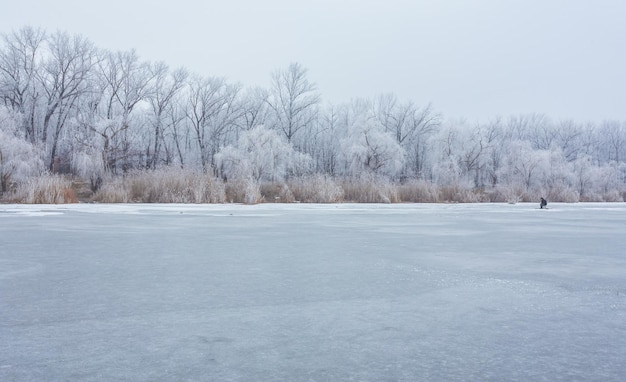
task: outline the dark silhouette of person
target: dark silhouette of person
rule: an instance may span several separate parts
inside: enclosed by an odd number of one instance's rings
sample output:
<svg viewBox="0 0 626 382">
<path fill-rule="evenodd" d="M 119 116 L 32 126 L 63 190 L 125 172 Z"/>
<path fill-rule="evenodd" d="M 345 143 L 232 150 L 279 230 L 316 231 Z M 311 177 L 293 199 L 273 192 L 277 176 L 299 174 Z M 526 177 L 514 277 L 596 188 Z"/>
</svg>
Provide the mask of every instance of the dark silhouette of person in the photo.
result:
<svg viewBox="0 0 626 382">
<path fill-rule="evenodd" d="M 542 196 L 540 199 L 541 199 L 540 204 L 540 208 L 543 209 L 544 207 L 547 208 L 547 203 L 546 198 L 545 200 Z"/>
</svg>

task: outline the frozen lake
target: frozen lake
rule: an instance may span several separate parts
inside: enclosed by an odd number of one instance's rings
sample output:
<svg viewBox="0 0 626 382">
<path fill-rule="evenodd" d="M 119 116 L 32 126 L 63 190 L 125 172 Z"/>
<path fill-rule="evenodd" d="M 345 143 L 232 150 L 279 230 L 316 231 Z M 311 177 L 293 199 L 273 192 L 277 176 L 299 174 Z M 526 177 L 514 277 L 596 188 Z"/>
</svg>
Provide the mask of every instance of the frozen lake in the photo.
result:
<svg viewBox="0 0 626 382">
<path fill-rule="evenodd" d="M 550 210 L 541 210 L 534 204 L 524 204 L 266 205 L 0 205 L 0 381 L 540 381 L 623 381 L 626 377 L 626 204 L 550 204 Z"/>
</svg>

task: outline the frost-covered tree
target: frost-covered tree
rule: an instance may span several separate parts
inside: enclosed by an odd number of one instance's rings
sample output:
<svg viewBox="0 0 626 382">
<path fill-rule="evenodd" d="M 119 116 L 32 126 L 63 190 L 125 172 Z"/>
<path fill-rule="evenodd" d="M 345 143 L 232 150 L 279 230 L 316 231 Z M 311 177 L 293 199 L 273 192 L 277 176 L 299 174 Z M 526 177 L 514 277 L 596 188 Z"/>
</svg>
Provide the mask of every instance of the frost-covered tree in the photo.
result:
<svg viewBox="0 0 626 382">
<path fill-rule="evenodd" d="M 203 170 L 206 171 L 215 167 L 215 155 L 224 145 L 225 139 L 229 134 L 231 130 L 236 128 L 236 122 L 242 113 L 236 98 L 241 88 L 236 85 L 228 85 L 223 78 L 203 78 L 196 75 L 189 80 L 188 96 L 186 108 L 186 116 L 196 144 L 200 164 Z"/>
<path fill-rule="evenodd" d="M 138 143 L 134 141 L 139 135 L 141 124 L 144 120 L 143 116 L 147 100 L 153 91 L 153 84 L 152 80 L 154 75 L 150 70 L 148 62 L 142 62 L 136 52 L 131 50 L 126 52 L 105 52 L 104 59 L 99 62 L 96 83 L 92 89 L 91 106 L 95 113 L 94 121 L 89 126 L 93 134 L 99 141 L 95 146 L 99 148 L 106 171 L 116 173 L 121 164 L 123 170 L 137 164 L 133 159 L 140 151 Z"/>
<path fill-rule="evenodd" d="M 225 147 L 215 156 L 222 175 L 228 179 L 251 179 L 256 182 L 265 181 L 282 181 L 291 174 L 296 174 L 306 172 L 310 165 L 310 158 L 294 150 L 293 146 L 283 137 L 273 130 L 260 126 L 242 133 L 236 144 Z"/>
<path fill-rule="evenodd" d="M 626 158 L 626 123 L 622 123 L 618 121 L 606 121 L 602 123 L 600 130 L 602 138 L 603 136 L 602 142 L 609 161 L 613 161 L 619 163 Z"/>
<path fill-rule="evenodd" d="M 430 105 L 419 109 L 412 101 L 400 102 L 394 94 L 384 94 L 375 99 L 371 104 L 371 111 L 383 127 L 385 131 L 391 133 L 406 152 L 407 158 L 406 174 L 413 174 L 419 177 L 423 176 L 427 149 L 425 146 L 428 139 L 439 127 L 441 123 L 441 119 L 440 115 L 433 112 Z"/>
<path fill-rule="evenodd" d="M 169 126 L 168 114 L 177 94 L 183 89 L 188 73 L 186 70 L 182 69 L 171 71 L 165 63 L 160 62 L 150 66 L 153 80 L 153 91 L 147 97 L 151 110 L 150 122 L 153 127 L 151 137 L 147 139 L 148 147 L 146 155 L 147 159 L 146 167 L 155 169 L 161 160 L 161 151 L 165 151 L 165 163 L 168 164 L 171 160 L 172 153 L 165 138 L 165 132 Z"/>
<path fill-rule="evenodd" d="M 48 160 L 50 171 L 53 168 L 63 131 L 69 116 L 78 103 L 80 98 L 89 91 L 90 79 L 97 61 L 96 49 L 92 42 L 78 35 L 71 36 L 64 32 L 59 31 L 49 37 L 48 44 L 49 55 L 42 65 L 41 85 L 46 103 L 43 124 L 42 137 L 43 141 L 49 149 Z"/>
<path fill-rule="evenodd" d="M 594 168 L 595 168 L 591 156 L 587 155 L 580 155 L 573 163 L 573 168 L 574 184 L 580 199 L 584 200 L 588 197 L 593 185 Z"/>
<path fill-rule="evenodd" d="M 321 114 L 314 126 L 309 137 L 303 143 L 302 150 L 313 158 L 316 172 L 328 174 L 333 176 L 337 174 L 341 152 L 341 147 L 340 140 L 347 130 L 346 123 L 347 106 L 339 106 L 329 105 Z"/>
<path fill-rule="evenodd" d="M 484 155 L 486 144 L 483 132 L 479 126 L 472 128 L 463 125 L 460 132 L 461 136 L 459 140 L 460 146 L 460 162 L 466 179 L 472 179 L 474 187 L 479 188 L 484 186 L 483 172 L 485 165 L 485 160 Z"/>
<path fill-rule="evenodd" d="M 392 178 L 398 176 L 405 162 L 404 151 L 393 135 L 384 131 L 383 127 L 378 121 L 373 118 L 360 117 L 354 121 L 350 128 L 348 136 L 342 140 L 341 145 L 348 174 L 352 176 L 359 175 L 363 172 L 370 172 L 380 175 Z"/>
<path fill-rule="evenodd" d="M 546 168 L 545 164 L 547 159 L 546 151 L 538 150 L 534 150 L 529 141 L 518 141 L 511 144 L 505 158 L 505 163 L 499 176 L 511 185 L 520 186 L 527 192 L 538 186 L 539 175 L 542 170 Z"/>
<path fill-rule="evenodd" d="M 432 173 L 431 177 L 436 184 L 444 186 L 458 186 L 462 183 L 463 177 L 463 170 L 461 164 L 461 139 L 460 132 L 457 126 L 460 122 L 454 122 L 448 121 L 438 132 L 433 143 L 433 160 Z"/>
<path fill-rule="evenodd" d="M 572 163 L 568 161 L 560 147 L 553 145 L 551 149 L 547 150 L 541 150 L 539 156 L 543 155 L 545 160 L 540 163 L 544 166 L 538 173 L 539 182 L 542 190 L 546 190 L 541 193 L 552 199 L 556 199 L 570 202 L 578 200 L 579 196 L 574 187 L 575 179 L 573 174 Z"/>
<path fill-rule="evenodd" d="M 178 97 L 176 102 L 166 109 L 167 113 L 167 124 L 169 128 L 168 137 L 175 152 L 175 154 L 178 160 L 178 165 L 182 168 L 184 168 L 191 153 L 192 140 L 190 132 L 185 123 L 186 117 L 184 108 L 183 97 Z"/>
<path fill-rule="evenodd" d="M 473 191 L 463 194 L 502 195 L 510 191 L 512 196 L 528 199 L 540 191 L 557 199 L 620 200 L 626 187 L 626 121 L 612 121 L 582 124 L 570 120 L 554 121 L 542 114 L 527 114 L 495 119 L 485 124 L 470 125 L 462 121 L 445 120 L 428 105 L 420 108 L 410 100 L 400 100 L 392 93 L 369 99 L 357 98 L 345 104 L 322 105 L 320 96 L 304 67 L 296 63 L 272 73 L 270 87 L 244 89 L 217 77 L 188 76 L 184 70 L 170 71 L 166 64 L 141 61 L 136 51 L 110 52 L 97 50 L 86 38 L 61 32 L 49 34 L 39 29 L 25 27 L 0 38 L 0 103 L 12 117 L 10 133 L 4 128 L 3 157 L 5 179 L 17 179 L 28 171 L 8 170 L 8 153 L 13 158 L 21 157 L 7 148 L 7 141 L 24 152 L 33 149 L 33 157 L 43 158 L 48 168 L 54 167 L 55 159 L 71 159 L 71 166 L 62 168 L 90 181 L 94 189 L 109 175 L 127 173 L 129 169 L 154 169 L 160 166 L 201 167 L 212 175 L 248 174 L 253 186 L 261 180 L 287 181 L 303 167 L 293 165 L 303 153 L 311 159 L 309 170 L 333 177 L 387 178 L 407 185 L 418 178 L 450 191 Z M 294 153 L 286 167 L 260 159 L 243 163 L 240 159 L 253 155 L 235 149 L 253 147 L 250 136 L 262 143 L 267 137 L 261 125 L 273 131 L 290 145 Z M 224 161 L 230 149 L 233 162 Z M 243 164 L 234 167 L 236 157 Z M 22 141 L 31 142 L 31 146 L 23 146 Z M 248 146 L 241 139 L 248 137 Z"/>
<path fill-rule="evenodd" d="M 406 131 L 406 137 L 402 142 L 408 157 L 407 161 L 409 173 L 419 178 L 424 178 L 426 173 L 429 141 L 441 126 L 441 114 L 432 112 L 431 105 L 427 105 L 426 107 L 420 108 L 415 107 L 411 109 L 407 122 Z"/>
<path fill-rule="evenodd" d="M 268 104 L 272 110 L 273 126 L 285 136 L 288 142 L 292 142 L 296 134 L 302 131 L 310 128 L 317 115 L 317 108 L 320 101 L 320 97 L 316 90 L 315 84 L 309 81 L 307 77 L 307 70 L 297 63 L 291 63 L 287 69 L 274 72 L 272 76 L 272 84 L 268 100 Z"/>
<path fill-rule="evenodd" d="M 0 194 L 8 191 L 10 185 L 15 182 L 16 183 L 26 180 L 28 177 L 41 174 L 43 170 L 43 162 L 38 152 L 33 144 L 17 136 L 18 132 L 17 125 L 21 115 L 8 112 L 5 107 L 0 107 Z"/>
<path fill-rule="evenodd" d="M 583 135 L 583 129 L 582 125 L 571 120 L 564 120 L 556 124 L 555 127 L 556 132 L 555 145 L 561 149 L 567 161 L 571 162 L 575 160 L 582 149 L 581 139 Z"/>
<path fill-rule="evenodd" d="M 242 97 L 241 105 L 242 109 L 241 117 L 238 121 L 239 131 L 245 131 L 250 130 L 256 127 L 265 125 L 267 121 L 270 108 L 269 110 L 268 100 L 269 94 L 264 88 L 255 87 L 245 91 Z"/>
<path fill-rule="evenodd" d="M 42 46 L 47 36 L 43 30 L 27 26 L 19 30 L 2 36 L 3 47 L 0 51 L 0 98 L 7 107 L 21 115 L 21 128 L 26 139 L 32 143 L 39 141 L 37 136 L 36 123 L 38 100 L 40 96 L 37 79 L 39 75 Z"/>
<path fill-rule="evenodd" d="M 490 185 L 494 188 L 499 182 L 499 174 L 501 167 L 503 164 L 503 159 L 508 143 L 505 138 L 503 123 L 501 118 L 497 118 L 487 123 L 483 128 L 485 143 L 485 168 L 486 176 Z"/>
</svg>

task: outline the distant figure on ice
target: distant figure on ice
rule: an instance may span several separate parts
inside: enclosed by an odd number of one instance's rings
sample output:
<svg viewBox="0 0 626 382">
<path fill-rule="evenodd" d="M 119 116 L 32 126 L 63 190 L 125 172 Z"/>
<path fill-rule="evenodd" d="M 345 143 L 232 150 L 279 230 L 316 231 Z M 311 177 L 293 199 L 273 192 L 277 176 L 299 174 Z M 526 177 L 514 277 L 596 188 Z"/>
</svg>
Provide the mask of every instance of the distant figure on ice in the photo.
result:
<svg viewBox="0 0 626 382">
<path fill-rule="evenodd" d="M 547 208 L 547 202 L 542 196 L 541 198 L 540 203 L 540 207 L 541 209 L 546 208 Z"/>
</svg>

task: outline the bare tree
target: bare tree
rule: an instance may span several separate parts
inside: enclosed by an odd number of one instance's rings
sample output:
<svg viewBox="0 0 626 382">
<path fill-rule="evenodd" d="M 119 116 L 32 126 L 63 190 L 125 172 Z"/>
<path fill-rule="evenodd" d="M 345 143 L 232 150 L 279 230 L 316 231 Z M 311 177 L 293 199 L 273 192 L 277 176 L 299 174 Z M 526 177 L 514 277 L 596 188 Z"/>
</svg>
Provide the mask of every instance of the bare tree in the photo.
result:
<svg viewBox="0 0 626 382">
<path fill-rule="evenodd" d="M 504 130 L 503 123 L 501 118 L 497 118 L 490 122 L 484 127 L 484 131 L 486 155 L 486 172 L 491 186 L 496 186 L 498 183 L 500 169 L 503 163 L 504 154 L 506 149 L 505 146 L 509 143 L 504 140 Z"/>
<path fill-rule="evenodd" d="M 296 133 L 305 128 L 310 128 L 313 121 L 317 115 L 317 106 L 320 101 L 320 97 L 316 91 L 316 86 L 306 78 L 307 70 L 297 63 L 293 63 L 285 70 L 278 70 L 272 76 L 272 86 L 268 103 L 273 113 L 275 120 L 275 127 L 284 134 L 288 141 L 291 143 Z"/>
<path fill-rule="evenodd" d="M 441 127 L 441 115 L 432 111 L 430 104 L 422 108 L 413 107 L 407 120 L 406 133 L 402 141 L 404 147 L 407 153 L 411 158 L 410 162 L 412 172 L 419 178 L 423 178 L 425 170 L 424 168 L 428 149 L 427 144 L 429 138 Z"/>
<path fill-rule="evenodd" d="M 230 129 L 236 127 L 236 120 L 241 116 L 242 110 L 236 102 L 239 90 L 238 86 L 227 85 L 222 78 L 209 78 L 193 77 L 189 83 L 188 100 L 186 115 L 192 129 L 199 153 L 200 163 L 204 171 L 208 170 L 209 166 L 214 167 L 214 156 L 224 144 L 224 138 Z"/>
<path fill-rule="evenodd" d="M 460 156 L 464 171 L 467 176 L 473 178 L 474 187 L 482 187 L 483 185 L 481 177 L 481 172 L 484 166 L 483 159 L 483 154 L 485 147 L 485 141 L 479 125 L 475 129 L 469 130 L 465 137 L 461 141 L 461 151 Z"/>
<path fill-rule="evenodd" d="M 531 147 L 531 143 L 527 141 L 518 141 L 512 143 L 509 149 L 507 157 L 507 168 L 505 170 L 510 178 L 509 181 L 514 184 L 518 183 L 522 185 L 526 191 L 530 191 L 536 180 L 538 173 L 542 168 L 542 164 L 545 160 L 545 152 L 535 150 Z"/>
<path fill-rule="evenodd" d="M 152 77 L 154 82 L 153 86 L 153 90 L 148 97 L 152 113 L 151 117 L 153 126 L 152 145 L 152 155 L 147 154 L 147 167 L 155 169 L 160 159 L 160 154 L 162 146 L 164 142 L 164 131 L 166 127 L 165 114 L 168 107 L 170 107 L 175 95 L 184 87 L 188 74 L 186 70 L 180 69 L 174 71 L 170 73 L 166 64 L 160 62 L 155 64 L 150 67 Z"/>
<path fill-rule="evenodd" d="M 106 57 L 99 66 L 100 98 L 98 102 L 98 107 L 101 111 L 97 122 L 92 127 L 93 132 L 101 137 L 103 142 L 101 149 L 103 163 L 107 171 L 116 171 L 120 160 L 124 169 L 128 167 L 129 156 L 134 154 L 128 131 L 131 126 L 131 118 L 134 111 L 141 102 L 145 101 L 152 95 L 154 74 L 150 70 L 148 63 L 140 61 L 135 51 L 131 50 L 126 52 L 106 53 Z"/>
<path fill-rule="evenodd" d="M 269 95 L 267 91 L 264 89 L 256 87 L 248 90 L 242 97 L 242 116 L 238 124 L 241 131 L 248 131 L 256 127 L 265 125 L 268 118 L 269 107 L 268 106 L 268 99 Z"/>
<path fill-rule="evenodd" d="M 341 135 L 341 131 L 346 131 L 347 127 L 345 124 L 345 115 L 348 109 L 344 106 L 339 106 L 329 105 L 325 110 L 321 117 L 315 125 L 313 133 L 310 138 L 306 140 L 306 144 L 303 148 L 303 151 L 308 154 L 314 159 L 316 170 L 319 172 L 335 175 L 337 171 L 341 148 L 340 143 Z"/>
<path fill-rule="evenodd" d="M 185 128 L 184 122 L 186 117 L 184 110 L 184 106 L 181 105 L 180 98 L 174 103 L 166 108 L 166 115 L 168 130 L 168 135 L 174 148 L 180 167 L 184 168 L 186 161 L 186 154 L 190 151 L 191 143 L 189 134 L 189 130 Z"/>
<path fill-rule="evenodd" d="M 604 138 L 603 140 L 606 147 L 606 151 L 608 155 L 608 161 L 612 161 L 619 163 L 623 160 L 626 147 L 626 124 L 615 121 L 605 121 L 601 126 L 601 133 Z"/>
<path fill-rule="evenodd" d="M 555 127 L 556 135 L 555 140 L 557 145 L 561 148 L 566 159 L 571 162 L 575 160 L 581 150 L 581 145 L 580 141 L 583 129 L 581 125 L 571 120 L 565 120 L 558 123 Z"/>
<path fill-rule="evenodd" d="M 79 98 L 89 91 L 89 78 L 97 61 L 96 49 L 90 41 L 78 35 L 71 36 L 64 32 L 57 32 L 50 37 L 48 44 L 50 55 L 44 63 L 40 79 L 46 102 L 43 124 L 42 140 L 50 146 L 49 163 L 49 169 L 53 170 L 60 137 L 70 112 L 75 106 Z"/>
<path fill-rule="evenodd" d="M 41 49 L 46 35 L 43 30 L 30 27 L 25 27 L 10 34 L 3 35 L 4 49 L 0 51 L 0 97 L 5 105 L 20 113 L 22 117 L 22 127 L 26 139 L 33 143 L 37 141 L 35 126 L 37 103 L 39 96 L 36 79 L 38 74 Z"/>
</svg>

